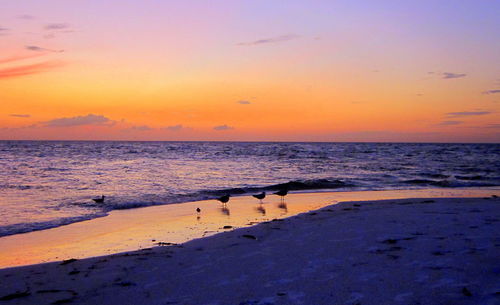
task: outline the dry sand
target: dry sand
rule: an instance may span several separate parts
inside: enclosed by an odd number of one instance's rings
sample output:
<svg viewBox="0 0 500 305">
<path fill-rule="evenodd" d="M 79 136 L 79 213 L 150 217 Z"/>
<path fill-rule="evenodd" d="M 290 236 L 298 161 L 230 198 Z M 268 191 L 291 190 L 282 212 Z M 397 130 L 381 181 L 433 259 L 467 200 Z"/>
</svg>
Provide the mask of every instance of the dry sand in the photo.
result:
<svg viewBox="0 0 500 305">
<path fill-rule="evenodd" d="M 0 304 L 232 304 L 491 304 L 500 304 L 500 199 L 492 197 L 484 198 L 390 200 L 373 202 L 347 202 L 281 220 L 268 222 L 191 241 L 181 245 L 166 246 L 103 257 L 4 269 L 0 271 Z"/>
</svg>

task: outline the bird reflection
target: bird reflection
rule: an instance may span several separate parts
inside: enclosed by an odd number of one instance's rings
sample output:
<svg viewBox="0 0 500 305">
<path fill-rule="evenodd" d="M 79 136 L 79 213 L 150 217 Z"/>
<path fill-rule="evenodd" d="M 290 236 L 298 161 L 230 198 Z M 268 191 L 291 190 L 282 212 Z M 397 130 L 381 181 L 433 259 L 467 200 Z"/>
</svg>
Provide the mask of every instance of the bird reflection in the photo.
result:
<svg viewBox="0 0 500 305">
<path fill-rule="evenodd" d="M 229 208 L 225 205 L 223 205 L 220 209 L 221 213 L 224 215 L 230 216 L 230 212 Z"/>
<path fill-rule="evenodd" d="M 288 212 L 287 203 L 283 201 L 278 204 L 278 208 L 282 209 L 286 214 Z"/>
<path fill-rule="evenodd" d="M 197 215 L 197 220 L 198 222 L 201 218 L 200 214 L 201 216 L 201 209 L 199 207 L 196 209 Z"/>
<path fill-rule="evenodd" d="M 266 211 L 263 205 L 261 204 L 255 208 L 257 212 L 261 213 L 262 215 L 266 215 Z"/>
</svg>

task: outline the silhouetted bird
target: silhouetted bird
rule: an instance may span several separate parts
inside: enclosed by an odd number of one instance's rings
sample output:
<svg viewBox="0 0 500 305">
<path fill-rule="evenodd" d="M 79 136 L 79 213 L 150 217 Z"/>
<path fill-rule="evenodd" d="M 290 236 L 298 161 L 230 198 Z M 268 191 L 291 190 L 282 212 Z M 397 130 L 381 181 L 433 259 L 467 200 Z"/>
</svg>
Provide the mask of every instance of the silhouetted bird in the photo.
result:
<svg viewBox="0 0 500 305">
<path fill-rule="evenodd" d="M 103 203 L 105 199 L 105 196 L 103 195 L 102 194 L 101 198 L 97 198 L 91 199 L 96 203 Z"/>
<path fill-rule="evenodd" d="M 197 213 L 200 213 L 201 211 L 202 210 L 198 207 L 196 210 Z"/>
<path fill-rule="evenodd" d="M 281 189 L 283 190 L 278 190 L 280 191 L 273 193 L 279 196 L 281 196 L 281 200 L 284 201 L 284 197 L 287 195 L 288 191 L 287 189 Z"/>
<path fill-rule="evenodd" d="M 255 198 L 260 200 L 260 203 L 262 203 L 262 201 L 266 196 L 266 192 L 262 192 L 262 193 L 254 195 L 251 195 Z"/>
<path fill-rule="evenodd" d="M 230 195 L 228 194 L 223 196 L 222 196 L 216 199 L 219 201 L 224 204 L 225 204 L 229 201 L 230 197 Z"/>
</svg>

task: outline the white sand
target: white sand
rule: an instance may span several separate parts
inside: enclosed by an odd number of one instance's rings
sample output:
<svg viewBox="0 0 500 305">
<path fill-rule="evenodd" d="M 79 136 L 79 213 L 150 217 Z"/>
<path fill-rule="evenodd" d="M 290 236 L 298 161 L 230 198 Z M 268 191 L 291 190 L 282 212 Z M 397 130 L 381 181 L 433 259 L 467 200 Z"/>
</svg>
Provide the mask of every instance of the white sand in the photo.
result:
<svg viewBox="0 0 500 305">
<path fill-rule="evenodd" d="M 496 198 L 457 199 L 413 199 L 372 202 L 344 203 L 279 221 L 273 221 L 189 242 L 179 246 L 158 247 L 154 249 L 63 263 L 53 263 L 0 270 L 0 304 L 267 304 L 500 304 L 500 200 Z"/>
</svg>

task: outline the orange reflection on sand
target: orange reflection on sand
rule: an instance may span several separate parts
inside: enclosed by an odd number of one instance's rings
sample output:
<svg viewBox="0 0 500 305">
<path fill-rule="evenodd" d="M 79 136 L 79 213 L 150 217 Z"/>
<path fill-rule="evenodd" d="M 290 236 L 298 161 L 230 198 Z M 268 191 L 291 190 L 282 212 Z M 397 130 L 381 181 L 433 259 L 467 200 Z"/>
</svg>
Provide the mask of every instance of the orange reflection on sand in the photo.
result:
<svg viewBox="0 0 500 305">
<path fill-rule="evenodd" d="M 80 258 L 97 256 L 152 247 L 159 244 L 172 243 L 182 243 L 189 240 L 211 235 L 228 229 L 248 226 L 257 223 L 290 216 L 316 209 L 342 201 L 360 201 L 407 198 L 452 197 L 485 197 L 499 192 L 494 189 L 464 190 L 456 189 L 434 189 L 430 190 L 407 190 L 352 192 L 335 192 L 288 194 L 285 202 L 281 202 L 279 196 L 269 196 L 264 204 L 256 203 L 252 196 L 232 197 L 225 207 L 215 200 L 211 200 L 142 208 L 138 209 L 112 211 L 109 216 L 51 229 L 9 236 L 0 238 L 0 268 L 54 261 L 72 258 Z M 198 214 L 196 208 L 201 210 Z"/>
</svg>

